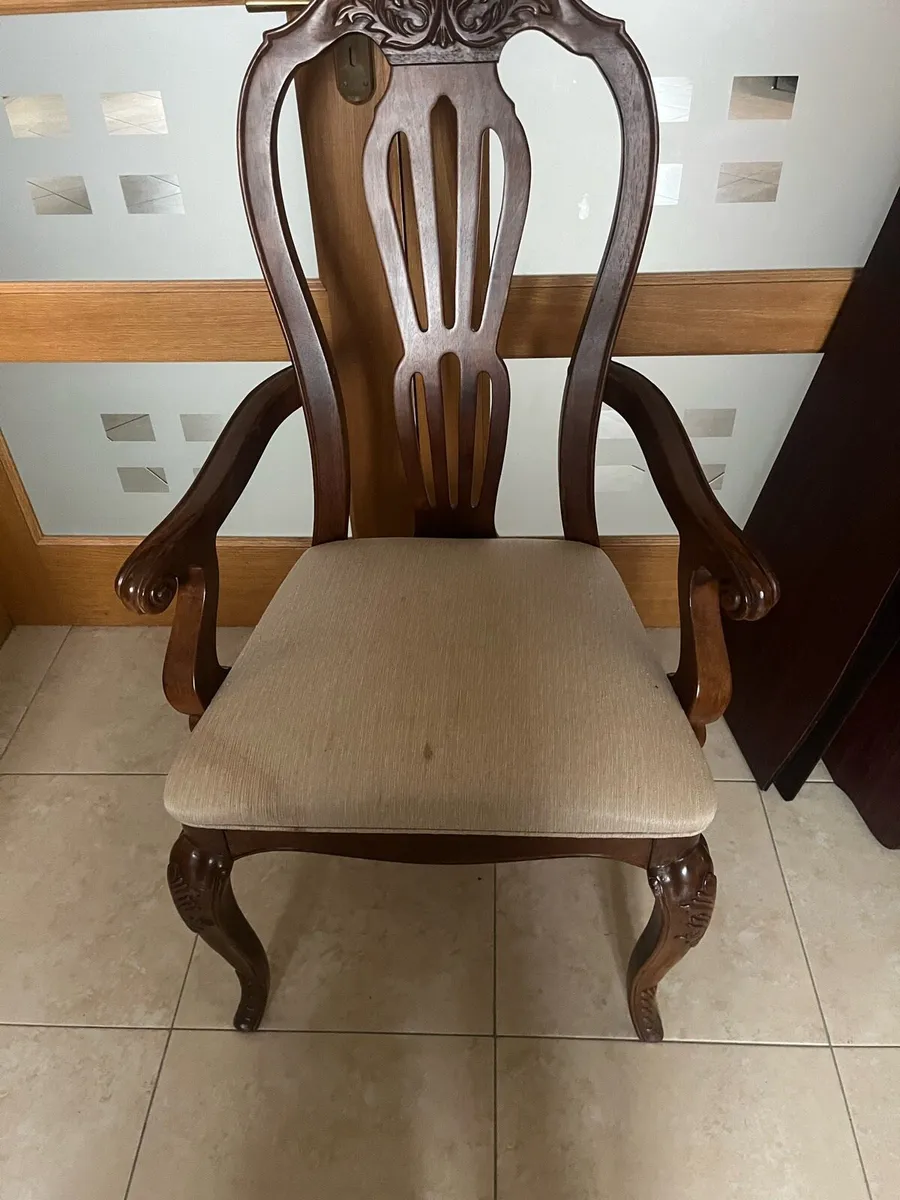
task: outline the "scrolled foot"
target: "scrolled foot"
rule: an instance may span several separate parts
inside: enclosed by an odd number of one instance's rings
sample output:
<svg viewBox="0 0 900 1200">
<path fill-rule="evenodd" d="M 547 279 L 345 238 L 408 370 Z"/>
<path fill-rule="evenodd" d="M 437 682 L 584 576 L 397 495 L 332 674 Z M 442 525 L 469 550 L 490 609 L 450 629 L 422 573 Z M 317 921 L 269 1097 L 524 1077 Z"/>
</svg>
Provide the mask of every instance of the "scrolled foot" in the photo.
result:
<svg viewBox="0 0 900 1200">
<path fill-rule="evenodd" d="M 251 1032 L 258 1029 L 266 1009 L 269 985 L 267 971 L 267 977 L 264 983 L 245 980 L 241 980 L 242 995 L 233 1019 L 233 1027 L 240 1032 Z"/>
<path fill-rule="evenodd" d="M 705 839 L 701 837 L 691 850 L 678 859 L 659 863 L 648 868 L 648 879 L 655 898 L 654 908 L 647 926 L 636 944 L 629 966 L 628 977 L 629 1008 L 634 1028 L 641 1041 L 662 1042 L 664 1033 L 656 997 L 658 985 L 667 972 L 703 937 L 712 917 L 716 894 L 716 878 Z"/>
</svg>

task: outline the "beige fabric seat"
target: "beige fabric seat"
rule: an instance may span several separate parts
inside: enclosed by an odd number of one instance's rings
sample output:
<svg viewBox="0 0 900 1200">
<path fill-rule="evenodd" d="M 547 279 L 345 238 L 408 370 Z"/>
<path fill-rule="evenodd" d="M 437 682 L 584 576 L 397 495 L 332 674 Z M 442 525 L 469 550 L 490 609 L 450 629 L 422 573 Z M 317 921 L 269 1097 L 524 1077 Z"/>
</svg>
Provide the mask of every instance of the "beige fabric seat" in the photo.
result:
<svg viewBox="0 0 900 1200">
<path fill-rule="evenodd" d="M 307 550 L 285 581 L 169 774 L 165 795 L 168 811 L 185 825 L 223 828 L 452 832 L 585 836 L 682 836 L 703 832 L 715 813 L 715 792 L 706 762 L 615 569 L 600 549 L 560 540 L 352 539 Z"/>
</svg>

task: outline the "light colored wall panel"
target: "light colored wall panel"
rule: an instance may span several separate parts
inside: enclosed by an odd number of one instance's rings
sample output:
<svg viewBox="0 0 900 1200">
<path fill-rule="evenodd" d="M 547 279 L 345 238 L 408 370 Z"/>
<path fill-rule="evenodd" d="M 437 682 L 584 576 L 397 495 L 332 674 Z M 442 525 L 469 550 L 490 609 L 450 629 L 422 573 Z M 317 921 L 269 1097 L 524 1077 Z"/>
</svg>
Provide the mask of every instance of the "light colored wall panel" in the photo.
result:
<svg viewBox="0 0 900 1200">
<path fill-rule="evenodd" d="M 692 85 L 689 115 L 662 123 L 660 163 L 683 165 L 678 202 L 656 206 L 642 268 L 645 272 L 858 266 L 863 263 L 900 182 L 900 75 L 894 65 L 900 36 L 900 5 L 879 0 L 747 0 L 740 4 L 694 0 L 619 0 L 601 8 L 623 18 L 656 79 L 687 78 Z M 513 98 L 531 143 L 535 188 L 517 268 L 522 274 L 596 270 L 605 242 L 618 174 L 619 134 L 612 99 L 592 64 L 572 57 L 538 33 L 524 33 L 511 40 L 500 61 L 500 77 Z M 790 120 L 729 120 L 734 76 L 773 76 L 781 73 L 800 77 Z M 775 203 L 715 203 L 721 163 L 784 162 Z"/>
<path fill-rule="evenodd" d="M 68 134 L 17 138 L 5 113 L 0 110 L 0 277 L 7 279 L 140 279 L 254 277 L 260 274 L 244 215 L 237 173 L 235 138 L 237 103 L 243 74 L 265 30 L 279 23 L 275 14 L 250 14 L 238 7 L 75 13 L 5 18 L 0 35 L 0 95 L 9 96 L 62 95 L 68 117 Z M 311 276 L 316 266 L 296 108 L 286 104 L 280 134 L 282 176 L 300 255 Z M 102 94 L 160 91 L 168 133 L 109 133 L 100 98 Z M 128 213 L 119 176 L 178 176 L 184 213 Z M 27 182 L 68 176 L 82 177 L 92 212 L 75 219 L 62 215 L 36 215 Z"/>
<path fill-rule="evenodd" d="M 728 513 L 743 525 L 820 361 L 820 355 L 787 355 L 779 356 L 728 356 L 622 359 L 662 387 L 680 415 L 700 409 L 735 410 L 731 437 L 697 437 L 692 440 L 702 465 L 726 468 L 715 492 Z M 509 362 L 512 396 L 507 456 L 498 501 L 497 528 L 503 535 L 556 535 L 561 533 L 557 480 L 557 438 L 560 401 L 565 381 L 566 360 L 550 359 Z M 657 535 L 674 533 L 674 528 L 649 476 L 639 445 L 616 415 L 604 409 L 598 441 L 596 489 L 598 525 L 603 535 Z"/>
<path fill-rule="evenodd" d="M 45 535 L 143 535 L 166 515 L 191 482 L 212 443 L 186 439 L 182 415 L 214 415 L 225 421 L 251 388 L 279 368 L 271 363 L 33 364 L 0 366 L 0 425 Z M 303 414 L 299 411 L 288 418 L 269 445 L 254 476 L 222 530 L 224 536 L 309 536 L 312 526 L 312 492 L 309 450 Z M 148 414 L 155 438 L 151 441 L 109 440 L 101 414 Z M 147 468 L 164 472 L 165 482 L 161 487 L 149 475 L 144 485 L 155 490 L 131 491 Z M 197 421 L 188 430 L 195 433 Z"/>
</svg>

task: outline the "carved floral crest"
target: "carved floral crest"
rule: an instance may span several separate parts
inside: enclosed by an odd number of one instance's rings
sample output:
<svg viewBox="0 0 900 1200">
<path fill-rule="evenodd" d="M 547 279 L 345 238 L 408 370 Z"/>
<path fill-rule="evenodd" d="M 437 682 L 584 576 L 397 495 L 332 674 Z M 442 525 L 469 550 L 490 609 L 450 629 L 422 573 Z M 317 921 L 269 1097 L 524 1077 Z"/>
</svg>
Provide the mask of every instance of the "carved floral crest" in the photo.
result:
<svg viewBox="0 0 900 1200">
<path fill-rule="evenodd" d="M 528 18 L 550 14 L 552 0 L 350 0 L 338 10 L 336 21 L 363 29 L 378 39 L 383 48 L 409 50 L 431 45 L 446 49 L 456 43 L 470 48 L 485 49 L 499 45 L 528 23 Z"/>
</svg>

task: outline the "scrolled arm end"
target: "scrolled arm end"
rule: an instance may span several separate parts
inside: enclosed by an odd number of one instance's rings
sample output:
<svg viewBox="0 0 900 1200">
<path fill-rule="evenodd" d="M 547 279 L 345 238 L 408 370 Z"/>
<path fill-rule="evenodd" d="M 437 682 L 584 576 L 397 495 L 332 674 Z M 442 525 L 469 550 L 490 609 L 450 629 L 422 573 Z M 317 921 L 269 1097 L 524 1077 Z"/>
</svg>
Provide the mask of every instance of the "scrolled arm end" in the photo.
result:
<svg viewBox="0 0 900 1200">
<path fill-rule="evenodd" d="M 739 556 L 729 556 L 730 570 L 724 572 L 720 578 L 720 601 L 723 612 L 732 620 L 755 621 L 767 615 L 778 601 L 780 594 L 778 581 L 759 554 L 745 543 Z"/>
<path fill-rule="evenodd" d="M 175 567 L 168 556 L 163 556 L 147 547 L 145 542 L 133 552 L 122 566 L 116 578 L 115 589 L 118 597 L 125 607 L 139 615 L 158 615 L 165 611 L 174 600 L 178 589 L 180 572 Z"/>
</svg>

